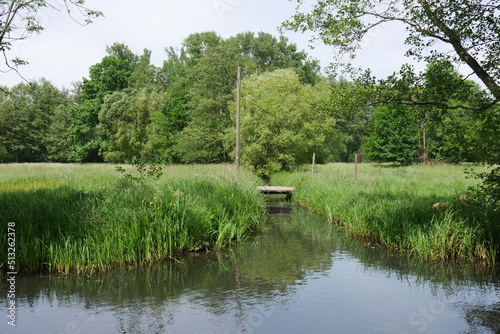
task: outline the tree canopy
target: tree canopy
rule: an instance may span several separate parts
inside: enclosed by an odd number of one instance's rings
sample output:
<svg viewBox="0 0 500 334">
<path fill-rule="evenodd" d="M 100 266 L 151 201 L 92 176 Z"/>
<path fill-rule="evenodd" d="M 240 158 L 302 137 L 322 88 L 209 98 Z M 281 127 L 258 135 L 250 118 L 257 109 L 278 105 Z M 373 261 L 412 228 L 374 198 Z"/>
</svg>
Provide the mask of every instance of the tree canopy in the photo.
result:
<svg viewBox="0 0 500 334">
<path fill-rule="evenodd" d="M 318 61 L 310 59 L 305 52 L 298 51 L 297 46 L 284 37 L 277 38 L 267 33 L 259 33 L 247 32 L 225 39 L 213 32 L 204 32 L 190 35 L 185 40 L 180 50 L 168 50 L 169 59 L 165 62 L 161 76 L 166 79 L 168 86 L 166 90 L 170 98 L 165 102 L 163 122 L 171 127 L 171 135 L 168 139 L 169 143 L 158 153 L 169 161 L 188 163 L 229 162 L 231 149 L 225 145 L 226 130 L 233 125 L 230 115 L 230 102 L 235 99 L 236 67 L 241 66 L 246 75 L 261 74 L 278 69 L 294 68 L 302 83 L 314 84 L 320 80 Z"/>
<path fill-rule="evenodd" d="M 310 161 L 312 154 L 316 152 L 318 162 L 337 161 L 350 162 L 354 153 L 368 153 L 372 161 L 408 163 L 431 160 L 455 162 L 469 161 L 498 162 L 498 140 L 499 108 L 484 108 L 493 101 L 479 86 L 460 75 L 451 61 L 439 58 L 429 62 L 426 70 L 417 74 L 411 66 L 405 66 L 387 78 L 377 80 L 368 72 L 352 81 L 322 76 L 317 62 L 283 37 L 247 32 L 226 39 L 213 32 L 203 32 L 187 36 L 180 49 L 168 48 L 162 68 L 151 65 L 151 51 L 146 49 L 139 55 L 124 44 L 116 43 L 108 47 L 101 61 L 91 66 L 87 77 L 77 84 L 72 92 L 57 89 L 44 80 L 3 90 L 0 100 L 0 156 L 0 162 L 26 161 L 57 161 L 129 163 L 135 161 L 162 163 L 211 163 L 232 162 L 234 157 L 236 81 L 238 66 L 243 69 L 242 106 L 242 162 L 265 178 L 275 171 Z"/>
<path fill-rule="evenodd" d="M 418 136 L 415 115 L 408 106 L 398 105 L 393 106 L 381 106 L 376 108 L 371 119 L 371 130 L 366 149 L 370 160 L 376 162 L 396 162 L 402 165 L 409 165 L 416 161 L 417 157 L 418 143 Z"/>
<path fill-rule="evenodd" d="M 401 22 L 406 28 L 408 35 L 405 42 L 409 47 L 407 54 L 421 59 L 427 57 L 426 59 L 447 58 L 467 64 L 488 89 L 495 100 L 500 100 L 500 66 L 498 60 L 500 56 L 500 5 L 498 1 L 484 0 L 403 0 L 390 1 L 366 0 L 362 1 L 340 0 L 319 0 L 309 13 L 298 12 L 289 20 L 284 23 L 284 27 L 296 31 L 314 31 L 325 44 L 337 46 L 341 52 L 354 54 L 363 38 L 371 29 L 389 22 Z M 437 41 L 449 45 L 455 54 L 439 52 L 435 47 Z M 295 0 L 301 5 L 304 0 Z"/>
<path fill-rule="evenodd" d="M 269 177 L 271 173 L 310 161 L 313 153 L 318 153 L 321 157 L 327 155 L 330 148 L 335 146 L 334 137 L 334 120 L 329 111 L 329 99 L 328 88 L 323 86 L 314 86 L 301 84 L 298 74 L 291 70 L 277 70 L 260 76 L 254 75 L 243 81 L 242 89 L 243 93 L 242 104 L 241 125 L 242 139 L 242 162 L 252 168 L 258 176 Z"/>
<path fill-rule="evenodd" d="M 66 119 L 60 117 L 61 111 L 68 106 L 67 92 L 61 91 L 45 80 L 40 80 L 39 82 L 23 83 L 16 86 L 9 92 L 0 90 L 0 162 L 43 162 L 49 160 L 49 155 L 53 160 L 67 159 L 62 149 L 57 156 L 54 148 L 66 139 L 63 128 L 67 127 Z"/>
</svg>

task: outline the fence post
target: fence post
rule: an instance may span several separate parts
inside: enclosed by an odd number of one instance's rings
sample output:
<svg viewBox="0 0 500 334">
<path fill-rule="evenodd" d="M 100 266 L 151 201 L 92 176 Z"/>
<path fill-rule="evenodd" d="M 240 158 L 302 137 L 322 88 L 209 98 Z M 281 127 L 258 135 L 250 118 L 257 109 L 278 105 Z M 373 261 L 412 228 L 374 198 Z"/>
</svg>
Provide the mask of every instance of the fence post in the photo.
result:
<svg viewBox="0 0 500 334">
<path fill-rule="evenodd" d="M 315 170 L 316 159 L 316 155 L 317 154 L 313 153 L 312 164 L 312 170 L 311 174 L 314 174 Z"/>
<path fill-rule="evenodd" d="M 355 178 L 357 181 L 358 175 L 358 163 L 361 163 L 361 154 L 356 154 L 354 155 L 355 169 Z"/>
</svg>

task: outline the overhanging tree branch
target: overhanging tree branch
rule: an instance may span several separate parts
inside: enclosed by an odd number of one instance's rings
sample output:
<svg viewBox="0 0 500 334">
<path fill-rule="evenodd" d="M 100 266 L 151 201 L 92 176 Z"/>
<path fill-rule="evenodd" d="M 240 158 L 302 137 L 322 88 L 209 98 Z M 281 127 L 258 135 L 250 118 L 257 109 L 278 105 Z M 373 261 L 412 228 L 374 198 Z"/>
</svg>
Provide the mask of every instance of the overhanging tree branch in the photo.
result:
<svg viewBox="0 0 500 334">
<path fill-rule="evenodd" d="M 423 101 L 417 101 L 413 99 L 404 99 L 396 101 L 400 104 L 412 106 L 429 106 L 436 107 L 443 110 L 456 110 L 461 109 L 471 111 L 483 111 L 488 109 L 498 104 L 500 102 L 495 100 L 496 101 L 489 102 L 479 107 L 473 107 L 462 105 L 449 106 L 449 105 L 443 103 Z M 388 102 L 380 100 L 379 102 Z"/>
<path fill-rule="evenodd" d="M 14 71 L 20 76 L 18 66 L 28 64 L 28 62 L 18 58 L 10 59 L 7 54 L 11 49 L 13 43 L 29 38 L 34 33 L 40 33 L 44 28 L 37 19 L 40 10 L 45 7 L 51 7 L 57 10 L 57 8 L 47 0 L 15 0 L 5 1 L 0 1 L 0 51 L 4 57 L 7 70 L 0 70 L 3 73 Z M 86 0 L 57 0 L 63 2 L 70 18 L 81 25 L 91 24 L 93 19 L 103 15 L 101 12 L 89 9 L 84 6 Z M 71 8 L 75 8 L 80 12 L 83 22 L 72 15 Z"/>
<path fill-rule="evenodd" d="M 366 0 L 362 1 L 340 0 L 319 0 L 310 13 L 298 13 L 289 21 L 283 23 L 283 27 L 295 31 L 303 31 L 311 30 L 317 32 L 323 41 L 327 44 L 337 46 L 342 53 L 354 53 L 357 49 L 361 40 L 369 30 L 388 22 L 401 22 L 409 28 L 409 35 L 405 42 L 411 47 L 407 54 L 422 58 L 422 51 L 430 47 L 432 40 L 441 41 L 451 46 L 455 59 L 468 65 L 486 87 L 495 100 L 500 100 L 500 88 L 498 83 L 500 72 L 497 60 L 500 56 L 500 21 L 499 16 L 500 6 L 497 1 L 473 0 L 396 0 L 384 1 Z M 443 55 L 435 50 L 433 55 Z M 304 1 L 297 0 L 300 4 Z"/>
<path fill-rule="evenodd" d="M 466 63 L 486 86 L 496 100 L 500 100 L 500 88 L 493 78 L 489 74 L 480 64 L 463 46 L 460 39 L 460 36 L 443 22 L 430 7 L 428 1 L 424 0 L 418 0 L 427 16 L 434 24 L 438 28 L 448 37 L 449 42 L 453 47 L 460 59 Z"/>
</svg>

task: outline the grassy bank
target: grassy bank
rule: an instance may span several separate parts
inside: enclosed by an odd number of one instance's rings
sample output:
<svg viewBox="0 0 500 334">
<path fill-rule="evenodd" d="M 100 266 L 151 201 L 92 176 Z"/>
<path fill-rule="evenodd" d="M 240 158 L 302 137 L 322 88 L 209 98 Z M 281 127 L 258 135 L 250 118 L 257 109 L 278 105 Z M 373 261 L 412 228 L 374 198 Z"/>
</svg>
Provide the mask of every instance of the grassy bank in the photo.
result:
<svg viewBox="0 0 500 334">
<path fill-rule="evenodd" d="M 26 164 L 22 165 L 0 165 L 0 229 L 2 237 L 0 241 L 0 257 L 3 271 L 7 271 L 7 231 L 9 222 L 15 222 L 16 253 L 17 271 L 31 273 L 42 271 L 89 273 L 108 270 L 111 266 L 138 265 L 173 258 L 180 252 L 219 248 L 245 237 L 249 231 L 258 227 L 263 211 L 263 197 L 255 190 L 258 180 L 251 175 L 243 172 L 236 178 L 233 166 L 174 166 L 165 168 L 162 178 L 143 187 L 117 173 L 113 165 L 85 165 Z M 135 173 L 133 168 L 124 166 L 131 174 Z"/>
<path fill-rule="evenodd" d="M 295 201 L 315 212 L 327 216 L 331 221 L 343 226 L 348 233 L 372 242 L 407 252 L 414 253 L 425 259 L 460 259 L 475 260 L 479 259 L 489 262 L 495 262 L 500 241 L 500 219 L 499 212 L 489 212 L 470 205 L 462 196 L 475 181 L 464 177 L 464 167 L 447 165 L 401 167 L 379 166 L 367 164 L 359 165 L 359 178 L 354 181 L 354 164 L 331 164 L 318 167 L 314 176 L 309 170 L 302 172 L 276 174 L 271 178 L 274 184 L 295 186 L 298 190 L 294 195 Z"/>
</svg>

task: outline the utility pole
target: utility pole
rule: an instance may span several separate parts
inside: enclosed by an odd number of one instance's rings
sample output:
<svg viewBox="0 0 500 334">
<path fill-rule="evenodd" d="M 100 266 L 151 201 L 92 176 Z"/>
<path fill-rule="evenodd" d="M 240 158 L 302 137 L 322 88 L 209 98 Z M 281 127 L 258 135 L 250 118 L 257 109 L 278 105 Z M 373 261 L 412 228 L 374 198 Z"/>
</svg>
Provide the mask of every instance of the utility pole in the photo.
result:
<svg viewBox="0 0 500 334">
<path fill-rule="evenodd" d="M 241 67 L 238 67 L 237 80 L 237 93 L 236 114 L 236 169 L 239 170 L 240 168 L 241 161 L 240 128 L 240 122 L 241 100 Z"/>
</svg>

